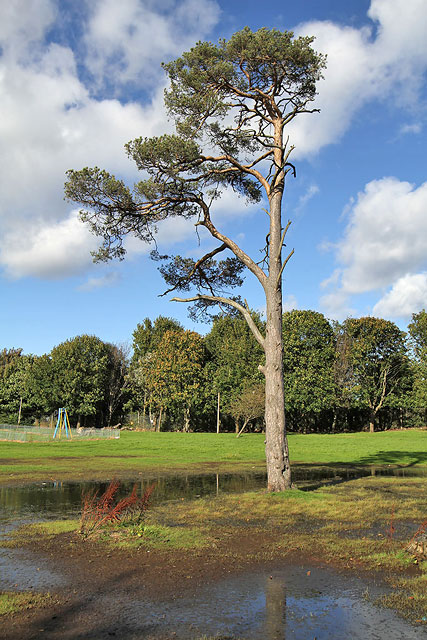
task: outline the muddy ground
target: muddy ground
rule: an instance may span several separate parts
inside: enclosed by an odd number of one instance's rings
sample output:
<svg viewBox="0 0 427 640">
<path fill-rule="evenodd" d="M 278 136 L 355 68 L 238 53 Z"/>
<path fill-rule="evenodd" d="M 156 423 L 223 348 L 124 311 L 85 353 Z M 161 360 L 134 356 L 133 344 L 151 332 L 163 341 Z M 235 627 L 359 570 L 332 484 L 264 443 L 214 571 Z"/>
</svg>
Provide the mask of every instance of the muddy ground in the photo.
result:
<svg viewBox="0 0 427 640">
<path fill-rule="evenodd" d="M 43 609 L 31 609 L 4 617 L 0 623 L 0 638 L 6 640 L 35 640 L 41 638 L 52 640 L 93 640 L 115 638 L 126 640 L 154 639 L 200 638 L 204 636 L 203 621 L 195 620 L 185 633 L 171 621 L 164 627 L 162 620 L 175 604 L 182 612 L 181 601 L 197 603 L 200 593 L 215 589 L 225 578 L 241 578 L 240 586 L 250 584 L 261 571 L 271 583 L 273 590 L 278 572 L 296 567 L 299 582 L 307 581 L 312 592 L 320 593 L 329 579 L 323 575 L 319 558 L 304 556 L 304 568 L 297 553 L 289 554 L 284 558 L 279 549 L 271 554 L 270 545 L 274 540 L 273 534 L 250 528 L 240 528 L 237 536 L 231 536 L 226 540 L 227 550 L 226 558 L 213 549 L 164 551 L 142 548 L 131 550 L 107 549 L 90 540 L 83 541 L 77 533 L 65 533 L 50 539 L 41 539 L 37 544 L 30 542 L 27 547 L 40 567 L 49 567 L 66 579 L 62 587 L 50 589 L 54 596 L 51 603 Z M 365 630 L 362 637 L 353 631 L 352 638 L 422 638 L 424 631 L 403 622 L 401 629 L 394 613 L 384 609 L 379 616 L 385 625 L 392 625 L 397 635 L 390 631 L 385 635 L 372 635 Z M 290 636 L 307 640 L 323 638 L 320 630 Z M 335 567 L 344 585 L 354 578 L 341 567 Z M 270 627 L 282 604 L 276 601 L 270 607 Z M 269 638 L 284 638 L 283 628 L 267 632 Z M 215 612 L 219 623 L 227 603 L 223 603 Z M 221 637 L 244 637 L 222 632 Z M 238 598 L 237 593 L 231 592 L 231 598 Z M 349 637 L 343 628 L 343 636 L 332 637 Z M 363 579 L 367 579 L 367 574 L 361 574 Z M 369 584 L 374 588 L 372 577 Z"/>
</svg>

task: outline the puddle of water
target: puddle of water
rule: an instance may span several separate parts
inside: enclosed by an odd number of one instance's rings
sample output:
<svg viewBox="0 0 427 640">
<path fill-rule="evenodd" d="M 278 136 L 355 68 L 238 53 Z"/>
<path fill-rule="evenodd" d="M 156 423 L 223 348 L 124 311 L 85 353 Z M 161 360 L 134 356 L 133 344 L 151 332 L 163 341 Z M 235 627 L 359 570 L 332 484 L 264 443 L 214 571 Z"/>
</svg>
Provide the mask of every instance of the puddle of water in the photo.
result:
<svg viewBox="0 0 427 640">
<path fill-rule="evenodd" d="M 184 639 L 221 635 L 242 640 L 276 640 L 290 638 L 297 640 L 341 640 L 346 637 L 355 640 L 418 640 L 423 634 L 423 628 L 414 628 L 389 610 L 377 608 L 363 597 L 367 583 L 357 579 L 337 574 L 325 569 L 315 569 L 307 576 L 307 568 L 288 567 L 272 574 L 258 573 L 230 578 L 198 590 L 194 596 L 181 597 L 178 584 L 175 598 L 162 601 L 149 601 L 142 596 L 119 590 L 101 593 L 82 602 L 80 611 L 91 621 L 100 620 L 105 634 L 90 636 L 103 638 L 114 631 L 117 637 L 135 638 L 148 637 L 155 639 L 174 637 Z M 108 483 L 45 483 L 26 487 L 0 488 L 0 524 L 4 532 L 23 521 L 75 516 L 80 510 L 82 490 L 97 487 L 101 493 Z M 265 474 L 240 474 L 162 477 L 157 479 L 155 501 L 174 500 L 265 487 Z M 20 550 L 0 549 L 0 564 L 1 588 L 46 590 L 65 585 L 65 578 L 36 555 Z M 317 469 L 300 468 L 295 469 L 296 482 L 312 483 L 342 481 L 365 475 L 374 474 L 372 470 L 339 469 L 333 470 Z M 424 475 L 417 470 L 400 470 L 389 470 L 387 474 Z M 122 494 L 128 494 L 135 482 L 122 483 Z M 381 592 L 369 582 L 370 595 L 374 597 Z M 153 480 L 139 481 L 141 490 L 147 487 Z M 71 634 L 73 622 L 71 615 L 69 622 Z"/>
<path fill-rule="evenodd" d="M 45 559 L 38 558 L 36 554 L 19 549 L 0 548 L 0 564 L 1 590 L 31 590 L 40 591 L 52 589 L 52 588 L 62 586 L 66 583 L 65 578 L 59 573 L 52 570 Z"/>
<path fill-rule="evenodd" d="M 16 522 L 20 520 L 30 521 L 44 519 L 71 518 L 80 512 L 82 491 L 97 489 L 100 494 L 107 488 L 108 482 L 50 482 L 29 485 L 21 487 L 0 487 L 0 525 L 4 528 L 12 521 Z M 137 479 L 141 494 L 154 480 L 156 487 L 151 500 L 155 503 L 171 500 L 187 499 L 223 493 L 235 493 L 265 488 L 266 484 L 266 473 L 247 472 L 236 474 L 215 474 L 163 476 L 152 479 Z M 309 490 L 317 488 L 325 484 L 334 484 L 365 476 L 375 475 L 414 476 L 427 476 L 427 468 L 418 468 L 380 469 L 373 467 L 361 469 L 347 467 L 337 468 L 296 466 L 293 471 L 293 478 L 299 488 Z M 135 479 L 122 482 L 118 496 L 123 497 L 129 494 L 135 484 Z"/>
<path fill-rule="evenodd" d="M 105 491 L 109 482 L 51 482 L 35 484 L 21 487 L 0 487 L 0 525 L 6 526 L 10 521 L 24 520 L 29 521 L 43 519 L 70 518 L 79 514 L 81 507 L 82 492 L 90 490 L 98 490 L 99 495 Z M 247 473 L 243 474 L 215 474 L 179 476 L 163 476 L 151 479 L 130 480 L 121 482 L 117 497 L 129 495 L 136 481 L 140 494 L 155 481 L 156 486 L 151 501 L 157 503 L 169 500 L 187 499 L 222 493 L 232 493 L 261 488 L 266 485 L 266 475 L 262 473 Z"/>
<path fill-rule="evenodd" d="M 308 577 L 306 568 L 290 567 L 269 574 L 261 572 L 230 578 L 198 590 L 194 596 L 181 597 L 178 589 L 174 599 L 152 602 L 142 599 L 121 598 L 120 590 L 113 595 L 104 593 L 97 601 L 88 602 L 84 609 L 84 615 L 96 620 L 100 605 L 105 613 L 102 624 L 93 637 L 103 637 L 102 629 L 117 637 L 136 638 L 148 637 L 153 640 L 167 637 L 179 640 L 216 636 L 246 640 L 342 640 L 347 637 L 356 640 L 421 640 L 423 629 L 414 627 L 389 610 L 376 607 L 364 597 L 366 583 L 356 578 L 345 577 L 325 569 L 314 569 Z M 370 596 L 375 597 L 383 593 L 374 585 L 370 585 Z M 132 629 L 128 636 L 125 631 Z"/>
</svg>

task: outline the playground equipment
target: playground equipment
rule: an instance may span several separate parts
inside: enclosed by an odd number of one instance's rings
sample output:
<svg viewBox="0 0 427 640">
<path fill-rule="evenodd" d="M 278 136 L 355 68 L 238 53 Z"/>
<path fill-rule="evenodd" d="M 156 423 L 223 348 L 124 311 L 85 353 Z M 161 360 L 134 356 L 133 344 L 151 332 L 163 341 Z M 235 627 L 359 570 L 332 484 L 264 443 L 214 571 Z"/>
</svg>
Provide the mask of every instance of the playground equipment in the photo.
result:
<svg viewBox="0 0 427 640">
<path fill-rule="evenodd" d="M 54 440 L 58 434 L 59 439 L 63 430 L 67 438 L 72 438 L 70 426 L 67 412 L 66 408 L 58 408 L 58 417 L 53 437 Z"/>
</svg>

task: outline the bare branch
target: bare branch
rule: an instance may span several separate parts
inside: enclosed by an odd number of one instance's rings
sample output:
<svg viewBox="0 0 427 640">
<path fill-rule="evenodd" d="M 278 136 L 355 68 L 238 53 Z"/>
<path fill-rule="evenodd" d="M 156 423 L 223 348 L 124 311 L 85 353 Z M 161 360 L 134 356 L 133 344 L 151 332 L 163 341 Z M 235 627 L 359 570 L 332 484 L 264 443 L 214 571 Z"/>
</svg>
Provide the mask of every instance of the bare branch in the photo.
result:
<svg viewBox="0 0 427 640">
<path fill-rule="evenodd" d="M 282 265 L 279 273 L 277 279 L 276 286 L 278 286 L 282 276 L 283 271 L 287 264 L 290 259 L 294 253 L 294 249 L 292 249 L 292 250 L 285 260 Z"/>
<path fill-rule="evenodd" d="M 209 208 L 203 200 L 200 200 L 199 203 L 204 213 L 204 220 L 199 222 L 198 224 L 205 226 L 211 234 L 211 235 L 219 240 L 227 246 L 234 254 L 257 278 L 263 287 L 264 289 L 266 285 L 266 275 L 258 265 L 232 240 L 217 230 L 215 226 L 211 221 Z"/>
<path fill-rule="evenodd" d="M 184 302 L 191 302 L 201 300 L 206 300 L 210 302 L 216 302 L 220 304 L 225 304 L 233 307 L 241 313 L 245 319 L 255 338 L 265 352 L 265 340 L 255 323 L 248 309 L 243 306 L 236 301 L 231 299 L 220 296 L 210 296 L 202 294 L 196 294 L 198 295 L 188 298 L 179 298 L 175 297 L 171 299 L 171 301 Z"/>
<path fill-rule="evenodd" d="M 281 254 L 284 243 L 285 238 L 288 230 L 291 224 L 291 221 L 289 220 L 282 234 L 282 235 L 278 249 L 277 254 L 274 259 L 278 259 Z"/>
</svg>

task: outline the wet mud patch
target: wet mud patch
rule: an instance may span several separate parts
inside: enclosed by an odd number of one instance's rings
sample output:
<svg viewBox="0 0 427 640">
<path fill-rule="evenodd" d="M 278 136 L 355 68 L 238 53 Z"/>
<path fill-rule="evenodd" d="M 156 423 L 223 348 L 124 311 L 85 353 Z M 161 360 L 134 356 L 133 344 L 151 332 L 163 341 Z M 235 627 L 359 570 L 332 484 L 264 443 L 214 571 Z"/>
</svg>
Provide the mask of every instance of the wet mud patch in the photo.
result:
<svg viewBox="0 0 427 640">
<path fill-rule="evenodd" d="M 0 638 L 11 640 L 28 640 L 41 637 L 53 640 L 104 639 L 114 637 L 124 640 L 163 640 L 167 639 L 194 640 L 204 637 L 223 637 L 242 640 L 276 640 L 290 637 L 296 640 L 342 640 L 342 638 L 388 640 L 419 640 L 423 635 L 422 628 L 412 626 L 389 610 L 378 607 L 371 601 L 383 594 L 384 590 L 379 584 L 336 572 L 325 568 L 289 565 L 247 569 L 236 574 L 208 579 L 207 583 L 194 581 L 188 573 L 191 565 L 179 563 L 182 570 L 180 581 L 175 581 L 173 588 L 162 589 L 162 574 L 158 573 L 158 584 L 154 591 L 147 582 L 155 578 L 140 571 L 141 567 L 120 566 L 100 583 L 93 579 L 82 592 L 80 578 L 70 584 L 62 593 L 62 605 L 10 616 L 0 623 Z M 168 565 L 164 564 L 163 573 L 168 573 Z"/>
</svg>

